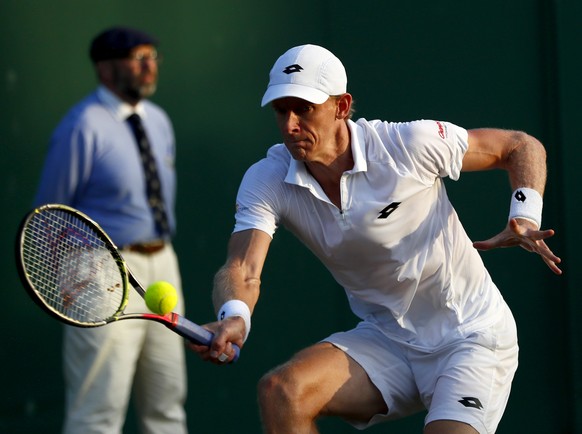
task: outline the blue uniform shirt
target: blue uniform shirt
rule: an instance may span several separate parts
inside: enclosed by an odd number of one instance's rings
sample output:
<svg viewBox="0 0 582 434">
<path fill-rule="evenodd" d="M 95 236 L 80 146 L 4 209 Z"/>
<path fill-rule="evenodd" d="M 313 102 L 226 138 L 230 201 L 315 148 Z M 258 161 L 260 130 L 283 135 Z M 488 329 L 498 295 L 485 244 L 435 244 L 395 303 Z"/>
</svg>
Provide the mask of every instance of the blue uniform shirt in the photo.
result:
<svg viewBox="0 0 582 434">
<path fill-rule="evenodd" d="M 118 246 L 149 241 L 159 238 L 147 200 L 144 173 L 137 144 L 126 118 L 133 112 L 140 114 L 156 160 L 162 185 L 162 191 L 172 234 L 175 230 L 175 202 L 176 180 L 174 167 L 175 155 L 175 139 L 172 125 L 166 113 L 158 106 L 147 100 L 141 102 L 134 108 L 120 100 L 104 87 L 100 87 L 68 112 L 53 133 L 35 200 L 35 206 L 48 203 L 59 203 L 71 206 L 83 212 L 100 224 Z"/>
</svg>

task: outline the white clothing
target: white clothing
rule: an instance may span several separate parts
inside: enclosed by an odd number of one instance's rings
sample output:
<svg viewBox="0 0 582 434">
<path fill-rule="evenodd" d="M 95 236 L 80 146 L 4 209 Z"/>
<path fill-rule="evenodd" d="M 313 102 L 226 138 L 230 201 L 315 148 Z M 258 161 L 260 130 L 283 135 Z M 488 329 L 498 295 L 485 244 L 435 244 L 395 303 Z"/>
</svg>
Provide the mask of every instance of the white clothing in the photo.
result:
<svg viewBox="0 0 582 434">
<path fill-rule="evenodd" d="M 500 320 L 492 326 L 450 343 L 431 353 L 424 352 L 389 339 L 373 324 L 362 320 L 355 329 L 334 334 L 325 339 L 344 351 L 361 366 L 381 393 L 388 408 L 388 414 L 376 414 L 367 423 L 349 422 L 361 429 L 389 420 L 393 420 L 413 414 L 426 408 L 428 412 L 425 418 L 425 424 L 438 420 L 455 420 L 469 424 L 481 434 L 491 434 L 495 432 L 504 412 L 509 396 L 512 382 L 518 363 L 518 351 L 515 322 L 508 307 L 504 306 L 505 314 L 501 315 Z"/>
<path fill-rule="evenodd" d="M 258 229 L 272 236 L 279 225 L 283 225 L 293 233 L 322 261 L 346 292 L 353 312 L 360 318 L 376 326 L 388 337 L 420 351 L 434 351 L 448 342 L 464 338 L 477 330 L 482 330 L 499 321 L 504 302 L 462 226 L 447 196 L 442 178 L 447 176 L 455 180 L 459 178 L 464 154 L 468 147 L 468 131 L 449 123 L 427 120 L 404 123 L 360 120 L 348 122 L 355 167 L 343 174 L 341 181 L 341 209 L 333 205 L 303 163 L 293 160 L 283 143 L 271 147 L 266 157 L 249 168 L 243 179 L 238 193 L 235 232 L 248 229 Z"/>
<path fill-rule="evenodd" d="M 89 329 L 65 326 L 63 354 L 66 385 L 66 417 L 63 434 L 113 434 L 122 432 L 130 394 L 133 392 L 141 434 L 187 434 L 185 407 L 187 377 L 183 339 L 160 323 L 144 320 L 123 320 L 106 326 Z M 167 280 L 177 289 L 179 302 L 174 312 L 184 314 L 184 306 L 177 258 L 170 244 L 158 253 L 147 255 L 125 251 L 121 252 L 131 270 L 145 287 L 157 280 Z M 142 297 L 131 287 L 129 302 L 125 312 L 149 312 Z"/>
</svg>

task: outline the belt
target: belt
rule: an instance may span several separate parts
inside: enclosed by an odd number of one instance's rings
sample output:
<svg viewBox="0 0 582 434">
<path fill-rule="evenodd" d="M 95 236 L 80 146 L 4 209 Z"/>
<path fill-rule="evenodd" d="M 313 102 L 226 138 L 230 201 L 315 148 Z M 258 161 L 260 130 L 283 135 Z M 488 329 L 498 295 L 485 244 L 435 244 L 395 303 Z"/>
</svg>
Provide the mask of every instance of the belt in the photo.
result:
<svg viewBox="0 0 582 434">
<path fill-rule="evenodd" d="M 132 244 L 123 246 L 121 249 L 122 250 L 139 253 L 141 254 L 148 255 L 156 253 L 160 251 L 165 247 L 166 243 L 164 240 L 155 240 L 150 242 Z"/>
</svg>

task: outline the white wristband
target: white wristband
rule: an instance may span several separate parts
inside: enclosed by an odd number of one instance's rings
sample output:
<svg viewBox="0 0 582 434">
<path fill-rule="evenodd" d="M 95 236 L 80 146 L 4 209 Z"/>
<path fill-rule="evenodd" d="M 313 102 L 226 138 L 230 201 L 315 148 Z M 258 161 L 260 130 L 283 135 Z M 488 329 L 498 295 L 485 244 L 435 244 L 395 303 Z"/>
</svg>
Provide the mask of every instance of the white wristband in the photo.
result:
<svg viewBox="0 0 582 434">
<path fill-rule="evenodd" d="M 541 229 L 542 210 L 543 206 L 543 200 L 540 194 L 536 190 L 529 188 L 519 188 L 513 191 L 510 208 L 509 219 L 514 218 L 519 218 L 526 219 L 535 223 Z"/>
<path fill-rule="evenodd" d="M 217 319 L 221 321 L 229 317 L 238 316 L 244 319 L 245 325 L 245 336 L 242 342 L 245 342 L 249 335 L 251 327 L 251 315 L 250 310 L 247 304 L 240 300 L 233 299 L 228 301 L 222 305 L 218 312 Z"/>
</svg>

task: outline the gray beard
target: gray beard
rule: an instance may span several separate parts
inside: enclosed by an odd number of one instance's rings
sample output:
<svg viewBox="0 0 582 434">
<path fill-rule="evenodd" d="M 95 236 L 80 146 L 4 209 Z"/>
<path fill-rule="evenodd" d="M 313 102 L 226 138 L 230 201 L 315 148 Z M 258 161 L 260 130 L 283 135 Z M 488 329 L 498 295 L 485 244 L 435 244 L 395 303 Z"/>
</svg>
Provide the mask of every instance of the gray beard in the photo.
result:
<svg viewBox="0 0 582 434">
<path fill-rule="evenodd" d="M 138 87 L 127 87 L 123 89 L 120 89 L 120 91 L 131 99 L 137 101 L 148 98 L 154 94 L 157 88 L 156 83 L 151 85 L 146 85 Z"/>
</svg>

